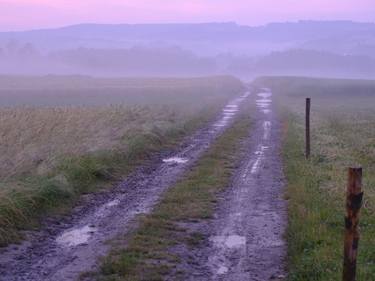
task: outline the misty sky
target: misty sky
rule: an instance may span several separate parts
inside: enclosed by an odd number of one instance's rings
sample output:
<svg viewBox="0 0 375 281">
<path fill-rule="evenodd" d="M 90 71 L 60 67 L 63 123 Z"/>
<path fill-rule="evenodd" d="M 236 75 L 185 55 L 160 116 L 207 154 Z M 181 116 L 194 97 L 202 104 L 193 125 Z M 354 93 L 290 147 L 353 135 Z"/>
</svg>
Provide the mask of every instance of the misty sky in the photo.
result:
<svg viewBox="0 0 375 281">
<path fill-rule="evenodd" d="M 375 0 L 84 0 L 0 0 L 0 31 L 62 26 L 72 24 L 91 22 L 100 23 L 146 23 L 189 22 L 210 22 L 235 21 L 241 24 L 256 25 L 277 21 L 293 21 L 301 19 L 331 20 L 342 19 L 375 22 Z"/>
</svg>

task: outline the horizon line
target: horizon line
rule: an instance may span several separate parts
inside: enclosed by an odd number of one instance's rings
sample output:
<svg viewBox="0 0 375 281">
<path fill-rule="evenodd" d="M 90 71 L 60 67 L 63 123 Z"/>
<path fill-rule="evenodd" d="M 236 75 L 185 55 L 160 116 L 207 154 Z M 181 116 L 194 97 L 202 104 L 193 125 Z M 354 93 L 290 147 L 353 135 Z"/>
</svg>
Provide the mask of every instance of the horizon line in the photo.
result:
<svg viewBox="0 0 375 281">
<path fill-rule="evenodd" d="M 242 24 L 235 21 L 213 21 L 191 22 L 164 22 L 126 23 L 112 23 L 84 22 L 68 24 L 64 25 L 60 25 L 52 27 L 44 27 L 27 29 L 13 30 L 6 30 L 0 31 L 0 33 L 9 33 L 28 32 L 50 30 L 54 30 L 67 28 L 72 27 L 88 25 L 101 25 L 116 26 L 127 25 L 131 26 L 142 25 L 193 25 L 216 24 L 233 24 L 242 27 L 251 27 L 249 28 L 263 27 L 274 24 L 295 24 L 307 22 L 314 22 L 331 23 L 336 22 L 362 24 L 375 24 L 375 22 L 367 21 L 359 21 L 348 19 L 334 19 L 330 20 L 308 19 L 301 19 L 299 20 L 277 21 L 256 25 Z"/>
</svg>

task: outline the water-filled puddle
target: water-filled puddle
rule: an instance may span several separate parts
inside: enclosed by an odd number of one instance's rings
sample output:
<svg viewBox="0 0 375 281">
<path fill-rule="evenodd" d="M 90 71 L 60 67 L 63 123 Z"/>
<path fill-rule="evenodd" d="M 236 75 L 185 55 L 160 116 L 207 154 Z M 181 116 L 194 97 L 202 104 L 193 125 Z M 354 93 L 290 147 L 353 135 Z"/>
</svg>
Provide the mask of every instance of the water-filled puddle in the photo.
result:
<svg viewBox="0 0 375 281">
<path fill-rule="evenodd" d="M 71 247 L 80 245 L 86 243 L 97 229 L 97 228 L 92 226 L 86 225 L 86 226 L 68 231 L 65 232 L 58 237 L 56 238 L 56 242 L 64 246 L 68 246 Z"/>
<path fill-rule="evenodd" d="M 242 98 L 247 98 L 250 94 L 250 92 L 248 92 L 244 93 L 241 97 Z"/>
<path fill-rule="evenodd" d="M 264 88 L 265 92 L 259 93 L 256 95 L 261 98 L 259 99 L 257 99 L 256 101 L 256 105 L 264 114 L 268 114 L 272 111 L 269 108 L 272 101 L 270 98 L 272 95 L 272 93 L 267 90 L 269 89 L 265 89 Z"/>
<path fill-rule="evenodd" d="M 216 123 L 213 125 L 216 127 L 225 127 L 228 123 L 224 121 L 220 121 Z"/>
<path fill-rule="evenodd" d="M 264 104 L 268 104 L 272 102 L 272 100 L 270 99 L 259 99 L 258 98 L 257 103 Z"/>
<path fill-rule="evenodd" d="M 164 159 L 163 160 L 164 163 L 175 164 L 183 164 L 188 162 L 188 159 L 187 158 L 177 157 L 173 157 Z"/>
<path fill-rule="evenodd" d="M 220 266 L 219 267 L 217 271 L 217 274 L 220 275 L 226 274 L 228 271 L 228 267 L 222 265 Z"/>
<path fill-rule="evenodd" d="M 239 110 L 239 106 L 243 101 L 246 98 L 251 94 L 247 92 L 241 96 L 240 97 L 233 100 L 223 108 L 221 117 L 217 122 L 213 124 L 213 127 L 217 128 L 219 127 L 223 127 L 227 126 L 229 122 L 236 114 Z"/>
<path fill-rule="evenodd" d="M 272 96 L 272 93 L 270 92 L 264 92 L 262 93 L 258 93 L 257 96 L 262 97 L 264 99 L 266 99 Z"/>
<path fill-rule="evenodd" d="M 105 204 L 106 207 L 111 207 L 119 205 L 120 201 L 121 200 L 116 199 L 114 200 L 113 200 Z"/>
<path fill-rule="evenodd" d="M 268 140 L 270 135 L 271 127 L 271 122 L 269 121 L 264 121 L 263 125 L 264 133 L 263 138 L 264 140 Z"/>
<path fill-rule="evenodd" d="M 233 235 L 229 235 L 227 236 L 215 236 L 210 239 L 217 247 L 223 247 L 223 246 L 230 249 L 236 248 L 240 248 L 246 245 L 246 238 L 245 236 Z"/>
<path fill-rule="evenodd" d="M 236 115 L 236 112 L 238 111 L 224 111 L 223 115 L 224 114 L 226 116 L 232 116 Z"/>
<path fill-rule="evenodd" d="M 262 145 L 253 153 L 258 156 L 254 163 L 251 169 L 251 174 L 253 174 L 257 173 L 260 167 L 260 165 L 264 157 L 264 154 L 266 150 L 270 147 Z"/>
<path fill-rule="evenodd" d="M 226 113 L 231 113 L 236 114 L 234 113 L 238 112 L 238 109 L 224 109 L 223 112 Z"/>
<path fill-rule="evenodd" d="M 268 114 L 272 111 L 268 109 L 267 109 L 263 109 L 262 112 L 266 114 Z"/>
<path fill-rule="evenodd" d="M 269 107 L 269 106 L 272 101 L 270 100 L 266 100 L 260 99 L 262 100 L 256 100 L 256 104 L 258 107 L 262 107 L 265 108 Z"/>
</svg>

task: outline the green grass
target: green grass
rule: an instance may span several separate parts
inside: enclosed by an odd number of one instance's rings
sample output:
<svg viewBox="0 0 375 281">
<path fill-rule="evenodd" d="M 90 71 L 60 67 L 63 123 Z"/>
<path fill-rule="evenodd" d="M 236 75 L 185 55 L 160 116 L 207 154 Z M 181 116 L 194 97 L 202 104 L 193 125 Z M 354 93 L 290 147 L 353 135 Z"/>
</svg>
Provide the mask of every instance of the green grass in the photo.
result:
<svg viewBox="0 0 375 281">
<path fill-rule="evenodd" d="M 289 267 L 289 281 L 322 280 L 341 280 L 342 270 L 346 180 L 346 173 L 349 166 L 361 164 L 364 169 L 364 181 L 365 203 L 360 220 L 361 234 L 358 261 L 358 281 L 375 280 L 375 137 L 375 84 L 369 81 L 353 80 L 331 80 L 300 78 L 263 78 L 256 81 L 257 85 L 271 87 L 284 113 L 284 140 L 283 155 L 288 186 L 286 196 L 289 200 L 289 224 L 287 232 Z M 304 134 L 303 119 L 304 100 L 308 95 L 312 98 L 312 158 L 309 162 L 304 159 Z M 369 90 L 360 90 L 372 84 Z"/>
<path fill-rule="evenodd" d="M 142 105 L 137 106 L 137 96 L 130 106 L 125 105 L 102 107 L 30 107 L 0 108 L 0 175 L 0 246 L 19 241 L 22 237 L 22 230 L 38 227 L 40 219 L 47 214 L 54 214 L 68 211 L 74 205 L 81 194 L 98 191 L 103 188 L 109 188 L 139 165 L 147 163 L 152 155 L 158 151 L 173 148 L 186 136 L 212 119 L 229 99 L 238 94 L 242 87 L 241 82 L 231 78 L 172 79 L 137 79 L 131 80 L 144 97 L 153 97 L 147 102 L 144 98 Z M 164 94 L 159 91 L 159 105 L 153 105 L 155 96 L 154 88 L 158 86 L 166 89 Z M 23 86 L 30 79 L 35 82 L 32 78 L 14 78 Z M 124 83 L 121 79 L 117 80 L 103 79 L 108 84 Z M 49 97 L 64 102 L 66 95 Z M 137 93 L 124 90 L 128 98 Z M 65 78 L 59 78 L 61 83 L 69 81 Z M 82 90 L 83 86 L 78 84 L 76 91 Z M 42 88 L 45 82 L 38 78 Z M 106 96 L 105 86 L 101 95 Z M 28 94 L 33 97 L 33 91 Z M 130 83 L 125 79 L 125 84 Z"/>
<path fill-rule="evenodd" d="M 110 255 L 104 259 L 100 273 L 84 275 L 99 280 L 133 280 L 163 280 L 167 274 L 179 280 L 183 280 L 188 273 L 178 270 L 177 265 L 182 261 L 180 256 L 173 251 L 173 247 L 177 245 L 187 248 L 198 247 L 207 234 L 189 230 L 183 223 L 191 223 L 198 222 L 212 217 L 217 200 L 216 195 L 228 186 L 238 155 L 238 147 L 241 141 L 248 135 L 251 122 L 248 116 L 242 116 L 238 122 L 221 136 L 186 176 L 164 194 L 163 198 L 151 214 L 141 217 L 139 224 L 135 231 L 128 236 L 119 238 L 116 242 Z"/>
</svg>

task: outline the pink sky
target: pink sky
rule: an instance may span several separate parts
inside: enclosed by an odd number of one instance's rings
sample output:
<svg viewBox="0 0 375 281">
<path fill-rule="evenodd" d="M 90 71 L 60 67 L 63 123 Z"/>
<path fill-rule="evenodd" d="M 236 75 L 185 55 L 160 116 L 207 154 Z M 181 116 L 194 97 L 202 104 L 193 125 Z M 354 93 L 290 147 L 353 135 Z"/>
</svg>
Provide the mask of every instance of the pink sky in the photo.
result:
<svg viewBox="0 0 375 281">
<path fill-rule="evenodd" d="M 301 19 L 315 19 L 320 20 L 347 19 L 351 20 L 375 22 L 375 0 L 188 0 L 73 0 L 0 0 L 0 30 L 17 30 L 48 27 L 54 27 L 87 22 L 104 23 L 138 23 L 187 22 L 235 21 L 241 24 L 256 25 L 277 21 L 293 21 Z"/>
</svg>

